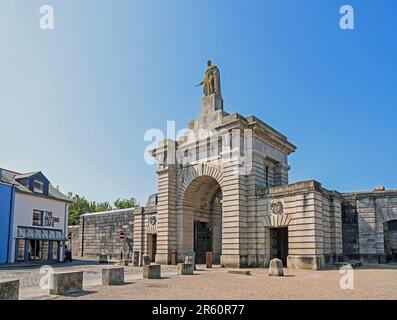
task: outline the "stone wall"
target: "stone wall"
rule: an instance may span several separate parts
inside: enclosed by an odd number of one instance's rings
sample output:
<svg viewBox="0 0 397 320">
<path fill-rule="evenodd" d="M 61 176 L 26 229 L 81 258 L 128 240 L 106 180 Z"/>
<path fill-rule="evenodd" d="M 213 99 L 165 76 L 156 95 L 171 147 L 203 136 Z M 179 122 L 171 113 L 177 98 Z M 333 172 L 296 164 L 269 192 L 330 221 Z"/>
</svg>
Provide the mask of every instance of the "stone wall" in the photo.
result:
<svg viewBox="0 0 397 320">
<path fill-rule="evenodd" d="M 80 232 L 80 226 L 69 226 L 68 229 L 68 235 L 71 234 L 72 238 L 72 239 L 66 242 L 66 244 L 72 251 L 72 255 L 75 256 L 80 256 L 81 254 Z"/>
<path fill-rule="evenodd" d="M 119 259 L 122 251 L 123 253 L 123 258 L 132 257 L 133 235 L 134 213 L 134 208 L 127 209 L 104 212 L 85 214 L 80 217 L 79 244 L 79 255 L 86 257 L 96 257 L 105 252 L 109 257 Z M 126 239 L 122 242 L 119 238 L 119 233 L 121 230 L 126 234 Z"/>
<path fill-rule="evenodd" d="M 342 204 L 342 226 L 343 254 L 346 259 L 357 259 L 359 255 L 359 236 L 358 221 L 357 206 L 354 197 L 348 197 L 344 196 Z"/>
<path fill-rule="evenodd" d="M 350 258 L 358 259 L 370 262 L 385 262 L 386 260 L 384 236 L 385 223 L 391 221 L 397 220 L 397 191 L 383 191 L 379 191 L 352 193 L 347 193 L 343 194 L 342 216 L 343 226 L 343 242 L 345 258 Z"/>
<path fill-rule="evenodd" d="M 317 269 L 332 265 L 334 261 L 338 259 L 342 252 L 341 200 L 341 196 L 338 192 L 325 190 L 319 182 L 311 180 L 278 187 L 270 188 L 264 196 L 257 199 L 257 209 L 264 222 L 263 227 L 258 224 L 258 249 L 263 252 L 265 266 L 269 264 L 270 250 L 270 228 L 288 227 L 288 267 Z M 272 206 L 276 203 L 280 209 L 273 213 Z"/>
</svg>

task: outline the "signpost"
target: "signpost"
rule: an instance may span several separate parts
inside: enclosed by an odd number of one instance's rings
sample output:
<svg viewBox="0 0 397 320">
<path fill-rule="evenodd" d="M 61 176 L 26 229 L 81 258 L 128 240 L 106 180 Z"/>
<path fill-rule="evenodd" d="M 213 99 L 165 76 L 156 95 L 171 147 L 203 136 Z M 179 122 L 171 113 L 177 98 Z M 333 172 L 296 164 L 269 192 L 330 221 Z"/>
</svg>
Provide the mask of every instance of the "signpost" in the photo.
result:
<svg viewBox="0 0 397 320">
<path fill-rule="evenodd" d="M 122 231 L 120 231 L 119 234 L 120 241 L 121 239 L 122 241 L 125 240 L 126 237 L 124 232 Z"/>
<path fill-rule="evenodd" d="M 122 231 L 120 231 L 119 234 L 119 239 L 122 241 L 124 241 L 126 237 L 125 233 Z M 123 255 L 122 248 L 121 246 L 121 251 L 120 260 L 123 260 Z"/>
</svg>

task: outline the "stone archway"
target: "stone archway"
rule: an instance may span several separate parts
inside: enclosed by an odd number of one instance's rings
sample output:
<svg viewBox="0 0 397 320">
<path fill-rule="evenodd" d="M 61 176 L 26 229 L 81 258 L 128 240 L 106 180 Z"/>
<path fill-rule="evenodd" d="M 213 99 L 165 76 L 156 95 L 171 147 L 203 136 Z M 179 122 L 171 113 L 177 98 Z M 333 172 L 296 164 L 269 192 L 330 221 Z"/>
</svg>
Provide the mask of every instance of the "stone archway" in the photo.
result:
<svg viewBox="0 0 397 320">
<path fill-rule="evenodd" d="M 192 251 L 196 252 L 196 259 L 197 263 L 205 263 L 205 251 L 213 251 L 213 262 L 219 265 L 222 252 L 222 173 L 217 169 L 201 165 L 199 168 L 195 168 L 187 177 L 178 191 L 177 210 L 177 245 L 178 261 L 183 261 L 187 253 Z"/>
</svg>

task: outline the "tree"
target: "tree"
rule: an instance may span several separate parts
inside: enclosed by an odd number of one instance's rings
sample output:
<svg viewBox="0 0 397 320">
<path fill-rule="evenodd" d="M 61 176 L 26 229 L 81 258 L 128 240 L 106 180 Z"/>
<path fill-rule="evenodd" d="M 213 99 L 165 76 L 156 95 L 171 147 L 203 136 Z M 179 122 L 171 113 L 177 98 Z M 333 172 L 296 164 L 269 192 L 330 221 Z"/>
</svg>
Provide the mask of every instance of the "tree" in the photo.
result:
<svg viewBox="0 0 397 320">
<path fill-rule="evenodd" d="M 114 206 L 118 209 L 123 209 L 132 208 L 138 206 L 138 204 L 135 198 L 132 198 L 128 199 L 118 199 L 114 202 Z"/>
<path fill-rule="evenodd" d="M 80 216 L 83 214 L 91 212 L 91 206 L 87 199 L 84 197 L 80 197 L 79 195 L 75 195 L 74 196 L 72 192 L 69 192 L 68 195 L 71 201 L 72 201 L 69 205 L 69 225 L 78 225 L 80 222 Z"/>
<path fill-rule="evenodd" d="M 109 202 L 101 202 L 97 203 L 93 202 L 92 204 L 93 208 L 92 207 L 92 212 L 100 212 L 113 210 L 113 208 L 110 204 Z"/>
<path fill-rule="evenodd" d="M 80 225 L 80 217 L 82 214 L 89 213 L 108 211 L 115 209 L 121 209 L 132 208 L 138 206 L 138 204 L 135 198 L 125 199 L 117 199 L 114 203 L 114 207 L 108 202 L 101 202 L 89 201 L 85 198 L 71 192 L 69 191 L 68 196 L 72 202 L 69 205 L 69 225 Z"/>
</svg>

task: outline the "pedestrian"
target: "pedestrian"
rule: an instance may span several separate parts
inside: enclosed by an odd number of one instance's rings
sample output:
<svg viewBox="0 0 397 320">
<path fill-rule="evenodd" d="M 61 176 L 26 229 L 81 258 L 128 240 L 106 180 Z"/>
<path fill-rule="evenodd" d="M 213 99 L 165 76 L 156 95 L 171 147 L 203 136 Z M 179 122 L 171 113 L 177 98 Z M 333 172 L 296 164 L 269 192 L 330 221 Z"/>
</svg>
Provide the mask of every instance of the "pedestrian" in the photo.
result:
<svg viewBox="0 0 397 320">
<path fill-rule="evenodd" d="M 66 244 L 65 247 L 65 261 L 68 262 L 66 261 L 72 262 L 72 254 L 71 249 L 68 248 Z"/>
</svg>

